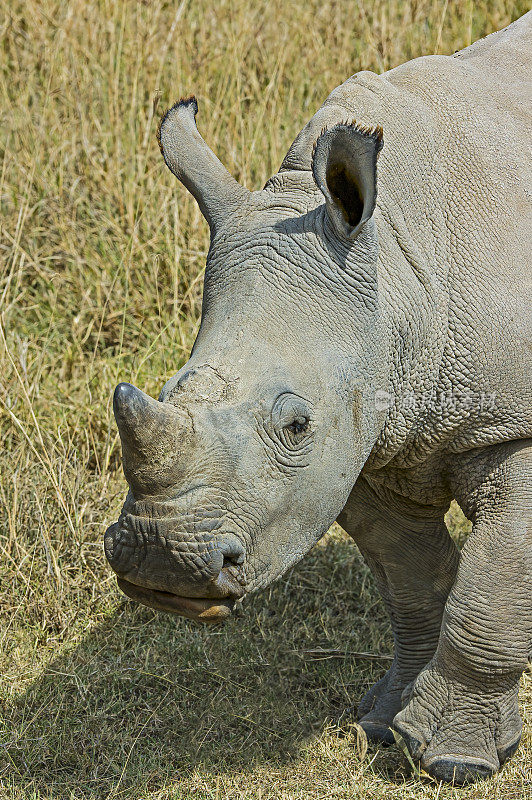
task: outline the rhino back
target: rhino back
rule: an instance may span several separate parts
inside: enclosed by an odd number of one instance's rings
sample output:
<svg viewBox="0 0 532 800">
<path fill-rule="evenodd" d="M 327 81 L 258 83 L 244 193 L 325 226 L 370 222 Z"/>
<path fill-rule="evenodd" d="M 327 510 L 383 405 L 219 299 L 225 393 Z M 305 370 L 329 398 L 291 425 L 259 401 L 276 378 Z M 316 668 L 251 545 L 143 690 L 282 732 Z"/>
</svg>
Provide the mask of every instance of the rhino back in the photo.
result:
<svg viewBox="0 0 532 800">
<path fill-rule="evenodd" d="M 530 84 L 530 54 L 532 46 L 532 10 L 502 30 L 493 33 L 454 54 L 455 58 L 462 60 L 477 61 L 482 68 L 492 70 L 503 79 L 507 75 L 506 89 L 512 92 L 517 80 Z"/>
</svg>

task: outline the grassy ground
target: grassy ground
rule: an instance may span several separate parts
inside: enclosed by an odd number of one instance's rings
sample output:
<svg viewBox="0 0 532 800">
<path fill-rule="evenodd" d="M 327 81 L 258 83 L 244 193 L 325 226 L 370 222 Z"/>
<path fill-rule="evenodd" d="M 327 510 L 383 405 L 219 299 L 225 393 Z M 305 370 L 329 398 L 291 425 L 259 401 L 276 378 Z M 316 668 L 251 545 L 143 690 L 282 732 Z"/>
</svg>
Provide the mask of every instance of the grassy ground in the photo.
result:
<svg viewBox="0 0 532 800">
<path fill-rule="evenodd" d="M 104 562 L 101 541 L 106 525 L 115 518 L 124 494 L 117 435 L 110 413 L 111 390 L 120 379 L 131 380 L 153 394 L 184 361 L 198 325 L 207 231 L 198 211 L 162 165 L 154 137 L 158 112 L 180 94 L 195 91 L 200 101 L 199 127 L 235 175 L 250 187 L 259 187 L 278 166 L 293 137 L 333 87 L 359 68 L 381 70 L 422 53 L 450 52 L 522 15 L 528 4 L 506 0 L 356 0 L 256 0 L 162 2 L 10 0 L 0 16 L 1 235 L 0 240 L 0 702 L 0 798 L 176 800 L 182 798 L 489 798 L 507 800 L 532 796 L 532 676 L 523 678 L 522 704 L 527 730 L 518 756 L 492 781 L 462 790 L 439 786 L 413 774 L 399 748 L 368 748 L 352 726 L 340 732 L 332 720 L 385 670 L 391 650 L 390 630 L 374 587 L 355 547 L 336 529 L 288 576 L 247 602 L 241 614 L 222 629 L 205 629 L 134 606 L 121 597 Z M 458 535 L 467 526 L 455 509 L 452 524 Z M 317 648 L 334 649 L 328 658 L 307 652 Z"/>
</svg>

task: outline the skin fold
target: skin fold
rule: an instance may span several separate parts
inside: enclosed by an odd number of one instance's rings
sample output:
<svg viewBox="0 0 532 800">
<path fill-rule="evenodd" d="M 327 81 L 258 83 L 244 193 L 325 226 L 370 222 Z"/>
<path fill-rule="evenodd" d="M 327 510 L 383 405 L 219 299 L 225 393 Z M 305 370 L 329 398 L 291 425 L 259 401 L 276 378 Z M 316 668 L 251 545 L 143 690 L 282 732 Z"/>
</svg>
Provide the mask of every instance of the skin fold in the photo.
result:
<svg viewBox="0 0 532 800">
<path fill-rule="evenodd" d="M 353 537 L 373 573 L 391 620 L 395 644 L 394 664 L 358 705 L 360 723 L 370 738 L 391 744 L 394 729 L 402 735 L 413 758 L 435 778 L 460 784 L 493 774 L 518 747 L 522 725 L 517 704 L 518 681 L 532 654 L 532 392 L 530 99 L 531 14 L 455 55 L 422 57 L 381 75 L 360 71 L 334 90 L 291 145 L 280 169 L 261 191 L 249 192 L 233 179 L 199 135 L 195 120 L 199 108 L 193 96 L 180 101 L 163 116 L 158 136 L 165 163 L 197 200 L 211 230 L 200 331 L 188 361 L 154 400 L 127 383 L 116 387 L 114 405 L 129 492 L 119 519 L 105 534 L 105 552 L 125 594 L 150 606 L 207 622 L 224 621 L 237 600 L 271 582 L 307 553 L 335 520 Z M 472 523 L 472 532 L 460 553 L 450 538 L 443 519 L 454 497 Z"/>
</svg>

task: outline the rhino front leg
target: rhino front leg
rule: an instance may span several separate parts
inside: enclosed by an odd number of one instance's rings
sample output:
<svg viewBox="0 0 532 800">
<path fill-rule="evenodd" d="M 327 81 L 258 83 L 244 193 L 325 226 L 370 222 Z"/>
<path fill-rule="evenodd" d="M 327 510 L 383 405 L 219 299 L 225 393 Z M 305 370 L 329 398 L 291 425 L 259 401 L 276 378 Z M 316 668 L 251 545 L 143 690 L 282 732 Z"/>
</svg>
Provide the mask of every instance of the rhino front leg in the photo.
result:
<svg viewBox="0 0 532 800">
<path fill-rule="evenodd" d="M 435 655 L 405 694 L 406 706 L 395 718 L 394 727 L 402 734 L 413 757 L 435 778 L 462 784 L 493 774 L 518 747 L 522 726 L 517 703 L 519 680 L 530 656 L 532 639 L 531 565 L 532 559 L 532 448 L 529 440 L 476 451 L 462 458 L 455 471 L 456 496 L 474 527 L 462 552 L 457 578 L 446 604 L 440 640 Z"/>
<path fill-rule="evenodd" d="M 411 683 L 434 654 L 439 639 L 442 617 L 447 597 L 455 578 L 459 555 L 443 521 L 444 508 L 439 518 L 430 519 L 423 508 L 397 501 L 397 506 L 393 509 L 373 492 L 367 484 L 362 482 L 355 487 L 344 510 L 337 521 L 355 540 L 372 572 L 391 619 L 395 650 L 393 663 L 385 675 L 372 687 L 359 704 L 357 714 L 360 723 L 369 738 L 387 744 L 393 744 L 392 721 L 401 708 L 401 697 L 406 686 Z"/>
</svg>

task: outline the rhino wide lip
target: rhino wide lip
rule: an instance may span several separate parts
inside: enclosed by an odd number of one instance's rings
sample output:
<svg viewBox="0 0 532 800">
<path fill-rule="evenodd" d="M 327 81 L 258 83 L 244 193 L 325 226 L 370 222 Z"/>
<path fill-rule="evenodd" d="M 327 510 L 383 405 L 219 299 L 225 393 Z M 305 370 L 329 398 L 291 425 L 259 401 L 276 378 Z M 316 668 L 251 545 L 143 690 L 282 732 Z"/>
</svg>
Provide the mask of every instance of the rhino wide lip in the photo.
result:
<svg viewBox="0 0 532 800">
<path fill-rule="evenodd" d="M 156 610 L 164 611 L 209 624 L 224 622 L 231 614 L 236 601 L 235 597 L 211 598 L 196 598 L 181 596 L 165 591 L 146 588 L 133 583 L 123 578 L 117 577 L 117 583 L 122 592 L 131 599 Z"/>
</svg>

